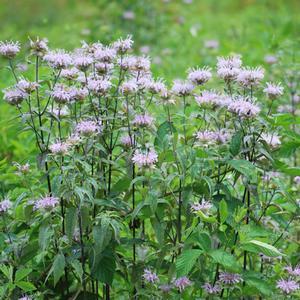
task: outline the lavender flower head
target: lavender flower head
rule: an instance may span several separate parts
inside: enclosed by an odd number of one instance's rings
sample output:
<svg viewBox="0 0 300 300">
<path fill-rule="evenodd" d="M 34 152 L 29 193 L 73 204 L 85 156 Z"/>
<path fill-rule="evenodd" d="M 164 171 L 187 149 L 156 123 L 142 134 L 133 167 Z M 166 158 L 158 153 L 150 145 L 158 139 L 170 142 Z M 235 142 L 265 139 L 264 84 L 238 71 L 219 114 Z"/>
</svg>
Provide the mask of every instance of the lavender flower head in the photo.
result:
<svg viewBox="0 0 300 300">
<path fill-rule="evenodd" d="M 134 118 L 133 123 L 133 124 L 137 126 L 144 127 L 151 126 L 153 123 L 153 119 L 154 121 L 153 117 L 147 114 L 141 114 L 143 115 L 138 115 Z"/>
<path fill-rule="evenodd" d="M 48 40 L 45 38 L 42 39 L 38 38 L 34 41 L 30 39 L 30 47 L 32 54 L 42 57 L 43 56 L 47 53 L 48 49 Z"/>
<path fill-rule="evenodd" d="M 276 148 L 281 145 L 280 137 L 274 134 L 262 133 L 261 136 L 264 141 L 272 148 Z"/>
<path fill-rule="evenodd" d="M 28 94 L 21 90 L 17 88 L 7 88 L 9 89 L 4 89 L 3 92 L 4 94 L 3 99 L 11 105 L 16 106 L 20 105 L 23 101 L 28 95 Z"/>
<path fill-rule="evenodd" d="M 188 77 L 189 80 L 193 83 L 197 85 L 201 85 L 207 82 L 212 76 L 211 70 L 209 67 L 206 67 L 202 68 L 197 68 L 189 70 Z"/>
<path fill-rule="evenodd" d="M 194 88 L 193 84 L 189 83 L 191 82 L 180 80 L 174 80 L 173 84 L 172 89 L 171 89 L 174 94 L 178 96 L 186 96 L 190 95 Z"/>
<path fill-rule="evenodd" d="M 300 184 L 300 176 L 295 176 L 293 180 L 294 183 L 298 185 Z"/>
<path fill-rule="evenodd" d="M 264 77 L 264 70 L 260 67 L 256 67 L 258 68 L 242 68 L 239 72 L 237 76 L 236 81 L 241 85 L 245 87 L 257 86 Z"/>
<path fill-rule="evenodd" d="M 205 283 L 202 287 L 207 293 L 211 295 L 216 294 L 217 294 L 221 291 L 221 287 L 218 284 L 214 285 L 213 285 L 209 283 Z"/>
<path fill-rule="evenodd" d="M 195 96 L 195 99 L 198 104 L 198 105 L 203 106 L 211 106 L 218 105 L 220 100 L 220 95 L 214 91 L 207 90 L 203 90 L 200 96 Z"/>
<path fill-rule="evenodd" d="M 70 54 L 65 51 L 66 50 L 59 49 L 57 50 L 53 50 L 48 52 L 43 58 L 52 68 L 59 69 L 64 69 L 71 65 L 72 61 Z"/>
<path fill-rule="evenodd" d="M 162 284 L 164 285 L 160 285 L 159 288 L 162 292 L 167 293 L 171 291 L 172 287 L 172 285 L 168 284 Z"/>
<path fill-rule="evenodd" d="M 72 97 L 72 93 L 70 92 L 70 88 L 62 84 L 57 84 L 54 88 L 50 94 L 53 97 L 54 101 L 58 103 L 59 104 L 65 104 L 71 101 Z"/>
<path fill-rule="evenodd" d="M 135 93 L 138 91 L 138 86 L 135 80 L 127 80 L 129 81 L 124 81 L 121 86 L 120 89 L 120 90 L 123 95 L 127 95 Z"/>
<path fill-rule="evenodd" d="M 79 70 L 78 69 L 73 67 L 74 68 L 65 69 L 61 70 L 60 76 L 63 78 L 67 79 L 68 80 L 73 80 L 77 78 L 79 74 Z"/>
<path fill-rule="evenodd" d="M 180 291 L 178 292 L 183 292 L 187 287 L 192 285 L 192 282 L 185 276 L 178 278 L 174 280 L 173 281 L 173 285 Z"/>
<path fill-rule="evenodd" d="M 242 63 L 240 55 L 232 55 L 234 56 L 224 57 L 218 57 L 217 60 L 217 72 L 218 76 L 226 81 L 234 80 L 237 76 L 239 74 Z"/>
<path fill-rule="evenodd" d="M 34 207 L 36 210 L 41 209 L 52 209 L 56 207 L 59 203 L 59 198 L 51 196 L 46 196 L 40 199 L 35 202 Z"/>
<path fill-rule="evenodd" d="M 200 202 L 194 202 L 191 206 L 191 208 L 192 212 L 197 214 L 198 211 L 203 211 L 201 212 L 205 213 L 210 210 L 213 206 L 211 202 L 207 201 L 204 199 Z"/>
<path fill-rule="evenodd" d="M 17 88 L 23 92 L 27 94 L 30 94 L 36 90 L 39 86 L 39 84 L 38 83 L 29 81 L 25 79 L 20 79 L 16 85 Z"/>
<path fill-rule="evenodd" d="M 299 285 L 296 281 L 292 280 L 287 280 L 281 279 L 277 281 L 276 287 L 282 291 L 283 293 L 288 294 L 292 293 L 297 290 L 299 289 Z"/>
<path fill-rule="evenodd" d="M 208 49 L 218 49 L 219 47 L 219 41 L 217 40 L 205 40 L 204 43 L 204 47 Z"/>
<path fill-rule="evenodd" d="M 76 68 L 84 72 L 85 71 L 91 66 L 93 62 L 93 58 L 89 55 L 81 52 L 79 50 L 79 52 L 74 54 L 73 59 L 73 63 Z"/>
<path fill-rule="evenodd" d="M 88 120 L 84 120 L 77 124 L 76 128 L 76 132 L 81 135 L 87 136 L 98 133 L 101 131 L 101 125 L 98 124 L 94 121 Z"/>
<path fill-rule="evenodd" d="M 269 99 L 273 100 L 283 95 L 283 90 L 284 90 L 280 83 L 276 84 L 268 82 L 268 83 L 265 84 L 267 85 L 266 87 L 263 91 L 266 93 Z"/>
<path fill-rule="evenodd" d="M 138 56 L 134 58 L 133 70 L 135 71 L 142 72 L 149 72 L 150 68 L 150 58 L 146 56 Z"/>
<path fill-rule="evenodd" d="M 120 140 L 121 144 L 126 147 L 131 147 L 132 145 L 130 136 L 126 135 L 124 136 L 122 136 Z"/>
<path fill-rule="evenodd" d="M 223 272 L 222 271 L 219 275 L 219 280 L 224 284 L 232 285 L 233 284 L 238 284 L 238 283 L 243 281 L 241 276 L 238 274 Z"/>
<path fill-rule="evenodd" d="M 266 55 L 264 58 L 264 60 L 267 64 L 271 65 L 277 63 L 278 60 L 276 56 L 274 55 L 268 54 L 270 55 Z"/>
<path fill-rule="evenodd" d="M 109 90 L 111 88 L 112 84 L 109 80 L 104 78 L 105 79 L 92 79 L 88 80 L 87 88 L 96 95 L 98 96 L 102 96 L 106 94 Z"/>
<path fill-rule="evenodd" d="M 11 59 L 13 59 L 20 51 L 20 46 L 19 42 L 7 41 L 0 41 L 0 55 L 1 55 L 6 58 Z"/>
<path fill-rule="evenodd" d="M 238 115 L 238 116 L 248 118 L 255 117 L 259 114 L 260 110 L 260 107 L 255 104 L 247 98 L 244 98 L 240 96 L 236 99 L 228 106 L 228 110 Z"/>
<path fill-rule="evenodd" d="M 12 206 L 12 202 L 8 199 L 4 199 L 4 200 L 0 202 L 0 213 L 4 213 L 8 211 Z"/>
<path fill-rule="evenodd" d="M 115 59 L 116 55 L 116 51 L 114 48 L 110 47 L 105 47 L 101 46 L 103 47 L 98 47 L 94 53 L 94 59 L 97 61 L 101 62 L 110 63 Z"/>
<path fill-rule="evenodd" d="M 24 296 L 18 299 L 19 300 L 32 300 L 32 298 L 28 296 Z"/>
<path fill-rule="evenodd" d="M 113 47 L 117 52 L 121 54 L 125 54 L 127 51 L 131 49 L 134 42 L 133 43 L 132 37 L 133 36 L 129 35 L 125 38 L 127 39 L 123 39 L 121 38 L 117 40 L 117 41 L 113 43 Z"/>
<path fill-rule="evenodd" d="M 291 275 L 296 276 L 300 276 L 300 265 L 295 266 L 294 268 L 291 266 L 285 267 L 284 269 Z"/>
<path fill-rule="evenodd" d="M 140 167 L 153 167 L 154 165 L 158 160 L 158 156 L 156 152 L 153 150 L 151 149 L 144 152 L 140 151 L 141 150 L 136 150 L 132 158 L 133 163 L 137 164 Z"/>
<path fill-rule="evenodd" d="M 159 281 L 159 279 L 156 273 L 155 273 L 148 269 L 145 269 L 144 272 L 143 276 L 142 274 L 143 279 L 149 283 L 152 283 L 153 284 Z"/>
<path fill-rule="evenodd" d="M 49 150 L 50 150 L 52 154 L 57 155 L 64 155 L 68 153 L 69 149 L 69 144 L 67 143 L 62 142 L 58 141 L 59 142 L 54 143 L 49 146 Z"/>
</svg>

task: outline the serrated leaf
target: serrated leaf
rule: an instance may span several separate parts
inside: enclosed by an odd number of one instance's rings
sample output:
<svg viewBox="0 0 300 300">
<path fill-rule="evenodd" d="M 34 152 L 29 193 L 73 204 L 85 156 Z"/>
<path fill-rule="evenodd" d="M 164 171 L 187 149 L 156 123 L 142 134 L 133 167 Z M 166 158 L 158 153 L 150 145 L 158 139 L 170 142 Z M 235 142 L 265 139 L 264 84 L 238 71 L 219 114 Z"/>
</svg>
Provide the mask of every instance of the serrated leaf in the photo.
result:
<svg viewBox="0 0 300 300">
<path fill-rule="evenodd" d="M 191 270 L 195 264 L 200 255 L 204 252 L 203 251 L 199 249 L 191 249 L 185 251 L 177 258 L 176 263 L 176 268 L 177 276 L 183 276 L 188 274 Z"/>
<path fill-rule="evenodd" d="M 53 270 L 54 282 L 54 286 L 55 286 L 64 273 L 65 263 L 65 258 L 63 254 L 57 254 L 54 260 L 53 267 L 52 265 Z"/>
<path fill-rule="evenodd" d="M 19 281 L 21 282 L 16 282 L 16 285 L 24 291 L 27 292 L 35 290 L 36 288 L 32 283 L 23 281 Z"/>
<path fill-rule="evenodd" d="M 75 207 L 71 207 L 66 209 L 66 215 L 65 219 L 66 225 L 66 234 L 69 240 L 71 241 L 73 237 L 74 232 L 77 222 L 78 217 L 77 214 L 77 210 Z"/>
<path fill-rule="evenodd" d="M 17 271 L 15 275 L 15 281 L 17 282 L 21 280 L 27 276 L 31 273 L 32 269 L 26 268 L 21 269 L 17 270 Z"/>
<path fill-rule="evenodd" d="M 257 240 L 252 240 L 242 244 L 243 249 L 248 251 L 251 252 L 258 253 L 262 253 L 267 256 L 269 257 L 273 257 L 284 256 L 278 249 L 271 245 Z"/>
<path fill-rule="evenodd" d="M 220 264 L 226 268 L 231 270 L 235 270 L 239 269 L 239 265 L 235 257 L 232 255 L 228 253 L 223 250 L 219 249 L 209 252 L 209 254 L 215 262 Z"/>
<path fill-rule="evenodd" d="M 219 207 L 220 219 L 221 223 L 224 223 L 226 221 L 228 214 L 228 209 L 226 201 L 224 199 L 219 202 Z"/>
</svg>

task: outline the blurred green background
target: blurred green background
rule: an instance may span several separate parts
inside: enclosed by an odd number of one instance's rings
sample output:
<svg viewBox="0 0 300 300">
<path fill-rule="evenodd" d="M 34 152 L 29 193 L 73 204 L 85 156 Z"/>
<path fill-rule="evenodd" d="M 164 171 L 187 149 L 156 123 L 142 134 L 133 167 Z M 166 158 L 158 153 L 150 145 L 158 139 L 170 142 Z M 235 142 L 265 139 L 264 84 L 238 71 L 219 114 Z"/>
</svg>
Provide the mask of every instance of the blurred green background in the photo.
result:
<svg viewBox="0 0 300 300">
<path fill-rule="evenodd" d="M 47 37 L 51 47 L 71 49 L 80 45 L 81 39 L 89 42 L 99 40 L 105 43 L 128 34 L 132 34 L 135 41 L 135 53 L 146 53 L 152 57 L 153 65 L 153 71 L 156 76 L 164 77 L 170 82 L 173 78 L 184 77 L 188 68 L 192 66 L 207 64 L 214 66 L 217 55 L 227 55 L 233 52 L 242 54 L 245 63 L 251 65 L 262 65 L 266 67 L 264 60 L 264 55 L 275 53 L 284 48 L 288 48 L 299 40 L 300 18 L 300 0 L 163 0 L 5 0 L 0 0 L 0 40 L 12 39 L 21 41 L 25 45 L 28 41 L 28 37 Z M 20 132 L 15 110 L 1 101 L 0 106 L 0 158 L 22 161 L 35 147 L 33 140 L 23 136 Z M 5 68 L 5 61 L 0 59 L 0 89 L 14 82 Z M 203 46 L 205 41 L 211 39 L 219 41 L 219 49 L 208 49 Z M 19 54 L 18 59 L 23 57 Z"/>
</svg>

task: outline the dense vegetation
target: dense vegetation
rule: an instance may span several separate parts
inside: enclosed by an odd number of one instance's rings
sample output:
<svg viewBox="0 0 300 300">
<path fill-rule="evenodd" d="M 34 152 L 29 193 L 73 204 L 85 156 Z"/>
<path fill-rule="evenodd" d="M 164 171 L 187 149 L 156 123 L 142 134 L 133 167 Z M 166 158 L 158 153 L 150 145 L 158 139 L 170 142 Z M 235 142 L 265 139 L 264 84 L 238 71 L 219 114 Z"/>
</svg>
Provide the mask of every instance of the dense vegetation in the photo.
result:
<svg viewBox="0 0 300 300">
<path fill-rule="evenodd" d="M 226 4 L 192 1 L 135 1 L 125 4 L 114 2 L 54 2 L 43 7 L 26 7 L 22 17 L 14 20 L 6 19 L 11 6 L 3 0 L 3 22 L 6 26 L 0 42 L 1 66 L 1 150 L 0 249 L 0 294 L 3 299 L 287 299 L 300 299 L 299 234 L 299 197 L 300 171 L 297 152 L 300 142 L 298 131 L 299 117 L 299 70 L 296 34 L 297 20 L 294 13 L 297 3 L 230 1 Z M 72 13 L 65 15 L 67 7 Z"/>
</svg>

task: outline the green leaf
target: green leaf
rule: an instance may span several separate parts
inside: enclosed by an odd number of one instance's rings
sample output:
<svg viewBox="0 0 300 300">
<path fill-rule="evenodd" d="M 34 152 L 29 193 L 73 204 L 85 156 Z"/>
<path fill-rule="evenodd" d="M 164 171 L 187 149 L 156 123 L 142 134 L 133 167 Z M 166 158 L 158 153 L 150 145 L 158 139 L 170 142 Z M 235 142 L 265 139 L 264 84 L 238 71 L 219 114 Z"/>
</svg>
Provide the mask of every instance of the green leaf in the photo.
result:
<svg viewBox="0 0 300 300">
<path fill-rule="evenodd" d="M 241 131 L 237 132 L 236 132 L 234 136 L 233 136 L 231 141 L 229 150 L 232 155 L 235 156 L 240 152 L 241 145 L 242 141 L 243 135 Z"/>
<path fill-rule="evenodd" d="M 71 208 L 67 208 L 66 213 L 65 221 L 66 223 L 66 234 L 69 240 L 71 241 L 73 237 L 74 232 L 77 222 L 78 217 L 77 214 L 77 209 L 74 207 L 69 207 Z"/>
<path fill-rule="evenodd" d="M 183 276 L 188 274 L 191 270 L 195 264 L 200 255 L 204 252 L 203 251 L 198 249 L 191 249 L 185 251 L 177 258 L 176 263 L 176 271 L 178 276 Z"/>
<path fill-rule="evenodd" d="M 198 213 L 197 214 L 201 219 L 203 221 L 209 223 L 216 223 L 217 221 L 218 220 L 214 217 L 210 217 L 206 215 L 200 210 L 196 212 Z"/>
<path fill-rule="evenodd" d="M 115 193 L 120 193 L 125 191 L 129 189 L 131 182 L 131 178 L 130 180 L 129 176 L 126 176 L 122 178 L 113 186 L 111 191 Z"/>
<path fill-rule="evenodd" d="M 102 282 L 103 283 L 110 284 L 111 286 L 116 268 L 116 264 L 114 256 L 111 249 L 106 249 L 105 251 L 95 257 L 92 257 L 91 260 L 92 266 L 91 271 L 92 277 Z"/>
<path fill-rule="evenodd" d="M 27 276 L 32 272 L 32 269 L 27 268 L 23 268 L 18 270 L 17 271 L 15 275 L 15 281 L 17 282 L 21 280 Z"/>
<path fill-rule="evenodd" d="M 166 139 L 170 133 L 171 134 L 172 132 L 176 132 L 176 130 L 172 123 L 168 122 L 170 121 L 166 121 L 160 125 L 157 130 L 156 139 L 155 137 L 154 145 L 160 148 L 164 148 Z"/>
<path fill-rule="evenodd" d="M 197 241 L 198 241 L 200 246 L 203 250 L 207 252 L 211 250 L 211 240 L 208 234 L 204 232 L 200 232 L 202 233 L 199 233 L 197 237 Z"/>
<path fill-rule="evenodd" d="M 237 261 L 234 256 L 228 253 L 223 250 L 219 249 L 215 250 L 212 250 L 209 254 L 215 262 L 220 264 L 226 268 L 231 270 L 235 270 L 239 269 L 239 265 Z"/>
<path fill-rule="evenodd" d="M 242 244 L 242 248 L 250 252 L 258 253 L 262 253 L 267 256 L 269 257 L 273 257 L 284 256 L 278 249 L 273 246 L 263 242 L 256 240 L 252 240 Z"/>
<path fill-rule="evenodd" d="M 24 281 L 19 281 L 21 282 L 17 282 L 16 285 L 23 290 L 23 291 L 28 292 L 35 290 L 36 288 L 32 283 Z"/>
<path fill-rule="evenodd" d="M 93 230 L 93 236 L 95 243 L 95 247 L 96 253 L 101 253 L 106 247 L 109 243 L 111 239 L 112 235 L 110 228 L 109 220 L 107 218 L 103 218 L 101 221 L 101 224 L 94 227 Z"/>
<path fill-rule="evenodd" d="M 228 209 L 226 201 L 224 199 L 219 202 L 219 207 L 220 219 L 221 223 L 224 223 L 226 220 L 228 216 Z"/>
<path fill-rule="evenodd" d="M 242 174 L 246 177 L 252 180 L 256 180 L 257 176 L 256 175 L 256 170 L 255 165 L 254 165 L 250 162 L 246 160 L 231 160 L 227 163 L 237 171 Z"/>
<path fill-rule="evenodd" d="M 54 280 L 54 286 L 55 286 L 64 273 L 65 263 L 65 258 L 63 254 L 57 254 L 54 260 L 53 267 L 52 265 Z"/>
<path fill-rule="evenodd" d="M 71 264 L 75 271 L 75 273 L 80 281 L 82 281 L 82 277 L 83 273 L 82 264 L 77 260 L 73 260 Z"/>
</svg>

